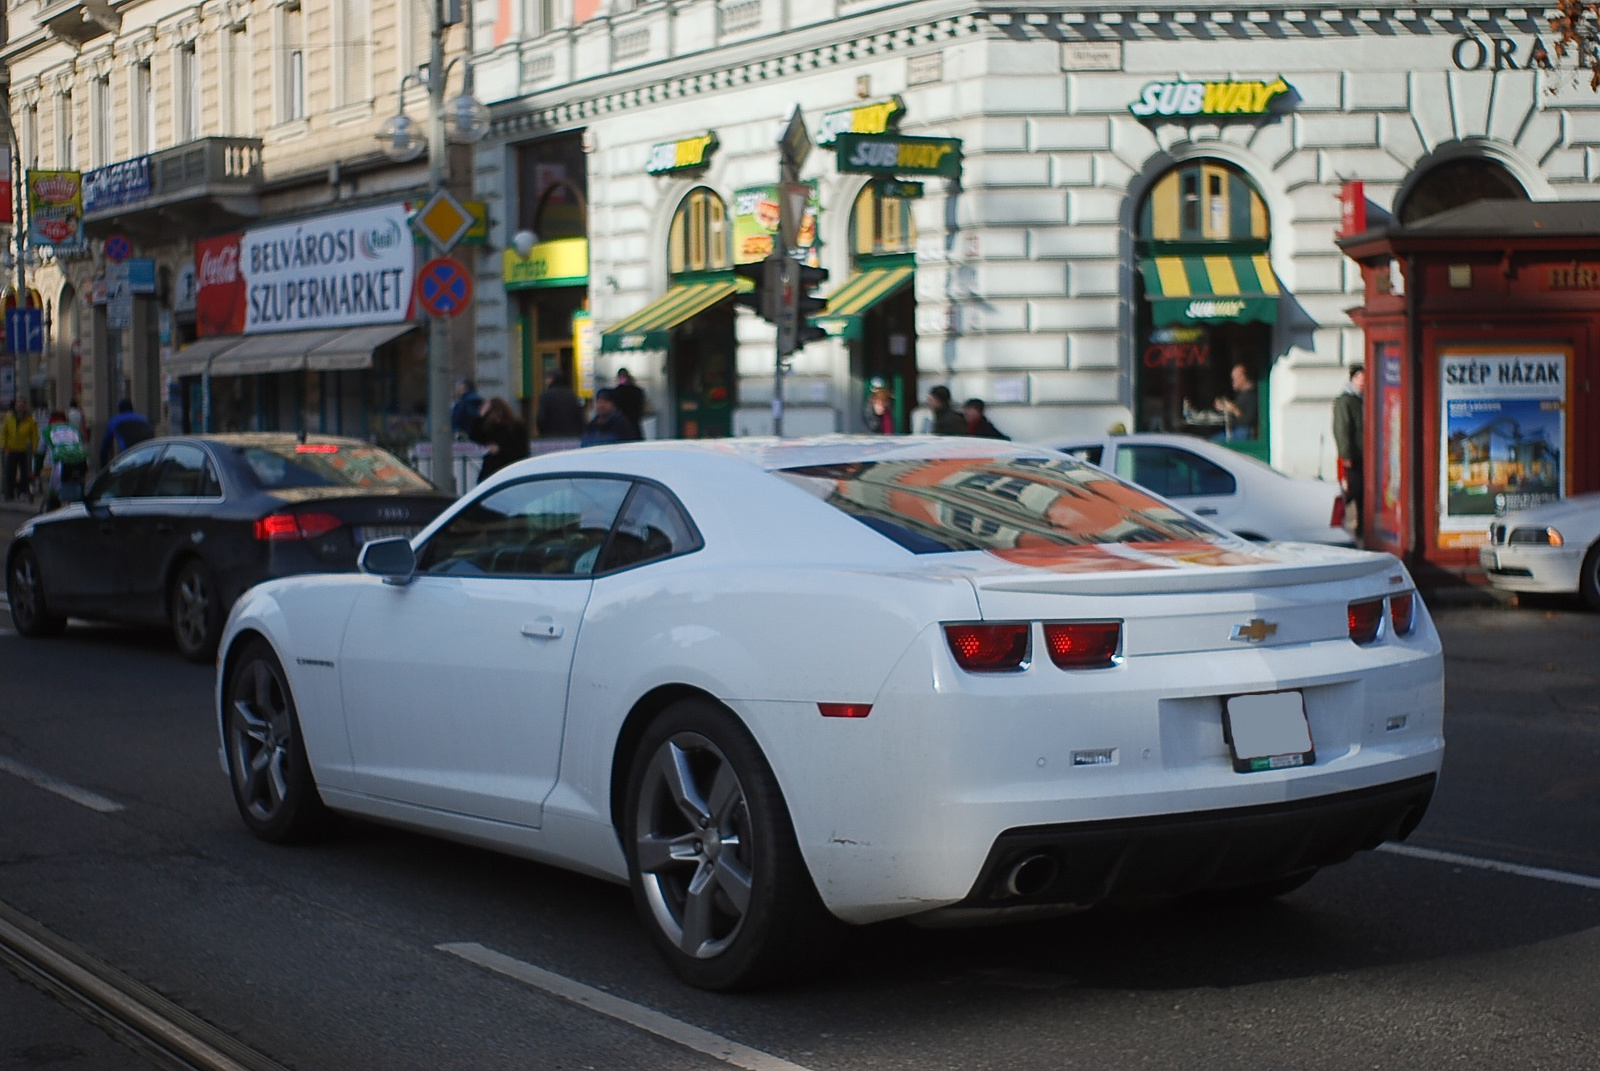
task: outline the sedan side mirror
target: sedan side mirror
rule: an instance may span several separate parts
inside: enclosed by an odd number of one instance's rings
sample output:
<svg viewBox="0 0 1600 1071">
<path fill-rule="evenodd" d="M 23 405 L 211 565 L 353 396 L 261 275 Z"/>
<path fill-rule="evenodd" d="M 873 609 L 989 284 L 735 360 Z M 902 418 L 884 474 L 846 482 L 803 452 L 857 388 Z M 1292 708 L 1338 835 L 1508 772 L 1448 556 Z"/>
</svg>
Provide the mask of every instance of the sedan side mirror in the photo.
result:
<svg viewBox="0 0 1600 1071">
<path fill-rule="evenodd" d="M 408 585 L 414 576 L 417 564 L 415 555 L 409 540 L 403 537 L 393 537 L 366 542 L 359 553 L 357 565 L 362 572 L 381 577 L 385 583 L 400 586 Z"/>
</svg>

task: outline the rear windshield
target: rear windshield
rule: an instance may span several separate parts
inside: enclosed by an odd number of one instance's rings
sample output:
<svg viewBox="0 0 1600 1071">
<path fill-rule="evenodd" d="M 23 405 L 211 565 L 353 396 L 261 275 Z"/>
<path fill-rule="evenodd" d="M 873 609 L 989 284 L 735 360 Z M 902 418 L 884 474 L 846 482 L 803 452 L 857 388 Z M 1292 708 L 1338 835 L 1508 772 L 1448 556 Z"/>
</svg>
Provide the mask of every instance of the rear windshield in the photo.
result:
<svg viewBox="0 0 1600 1071">
<path fill-rule="evenodd" d="M 1122 543 L 1157 543 L 1223 539 L 1225 535 L 1182 514 L 1139 489 L 1069 458 L 943 458 L 850 463 L 778 470 L 778 474 L 914 553 Z"/>
<path fill-rule="evenodd" d="M 270 490 L 312 487 L 346 487 L 395 489 L 426 492 L 432 489 L 430 484 L 388 452 L 373 446 L 325 443 L 291 443 L 280 446 L 249 446 L 236 449 L 262 488 Z"/>
</svg>

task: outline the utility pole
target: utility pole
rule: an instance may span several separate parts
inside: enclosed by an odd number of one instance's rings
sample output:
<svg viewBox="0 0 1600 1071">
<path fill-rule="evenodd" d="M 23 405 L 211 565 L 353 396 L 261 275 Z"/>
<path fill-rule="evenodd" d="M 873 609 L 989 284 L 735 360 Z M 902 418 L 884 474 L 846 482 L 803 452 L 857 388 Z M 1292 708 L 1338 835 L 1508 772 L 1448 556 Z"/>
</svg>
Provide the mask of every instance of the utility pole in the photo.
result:
<svg viewBox="0 0 1600 1071">
<path fill-rule="evenodd" d="M 454 438 L 450 420 L 452 401 L 452 379 L 449 349 L 449 328 L 445 317 L 430 315 L 428 335 L 428 414 L 432 460 L 431 468 L 432 482 L 446 494 L 455 495 L 453 444 Z M 445 36 L 450 26 L 461 20 L 461 0 L 433 0 L 431 46 L 427 84 L 429 100 L 428 155 L 429 170 L 428 181 L 430 195 L 446 187 L 449 180 L 448 146 L 445 127 Z M 437 246 L 439 256 L 448 251 Z"/>
</svg>

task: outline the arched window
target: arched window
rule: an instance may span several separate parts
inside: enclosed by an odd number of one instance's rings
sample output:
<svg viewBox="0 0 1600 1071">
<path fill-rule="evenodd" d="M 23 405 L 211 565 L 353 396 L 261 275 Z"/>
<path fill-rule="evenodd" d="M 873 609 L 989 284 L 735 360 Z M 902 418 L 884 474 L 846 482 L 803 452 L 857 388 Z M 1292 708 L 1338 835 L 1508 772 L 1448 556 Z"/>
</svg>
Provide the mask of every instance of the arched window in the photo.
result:
<svg viewBox="0 0 1600 1071">
<path fill-rule="evenodd" d="M 569 238 L 587 237 L 586 204 L 582 192 L 576 184 L 564 178 L 551 183 L 541 196 L 535 209 L 533 230 L 541 242 Z"/>
<path fill-rule="evenodd" d="M 718 194 L 704 186 L 690 191 L 680 204 L 673 218 L 669 234 L 669 274 L 676 275 L 732 270 L 731 237 L 726 204 Z"/>
<path fill-rule="evenodd" d="M 1406 224 L 1483 199 L 1504 199 L 1529 200 L 1527 192 L 1504 166 L 1492 160 L 1475 157 L 1458 159 L 1439 164 L 1422 175 L 1407 193 L 1397 213 L 1401 223 Z"/>
<path fill-rule="evenodd" d="M 901 254 L 915 252 L 916 233 L 911 211 L 911 199 L 883 193 L 878 181 L 872 181 L 862 190 L 855 202 L 852 219 L 852 249 L 857 256 Z"/>
<path fill-rule="evenodd" d="M 1264 201 L 1243 173 L 1231 165 L 1210 159 L 1183 164 L 1162 175 L 1147 195 L 1139 215 L 1138 238 L 1144 242 L 1265 242 L 1270 236 L 1270 225 Z"/>
</svg>

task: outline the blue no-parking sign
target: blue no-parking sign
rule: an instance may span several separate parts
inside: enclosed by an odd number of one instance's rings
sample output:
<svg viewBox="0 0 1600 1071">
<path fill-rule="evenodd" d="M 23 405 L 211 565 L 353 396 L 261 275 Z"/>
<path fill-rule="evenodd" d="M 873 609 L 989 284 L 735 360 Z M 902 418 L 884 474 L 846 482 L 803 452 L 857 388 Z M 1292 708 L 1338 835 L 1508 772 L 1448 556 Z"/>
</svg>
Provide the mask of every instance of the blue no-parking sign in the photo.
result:
<svg viewBox="0 0 1600 1071">
<path fill-rule="evenodd" d="M 470 303 L 472 296 L 472 282 L 463 264 L 451 257 L 439 257 L 427 262 L 420 271 L 416 287 L 417 300 L 431 316 L 450 318 L 460 314 Z"/>
</svg>

